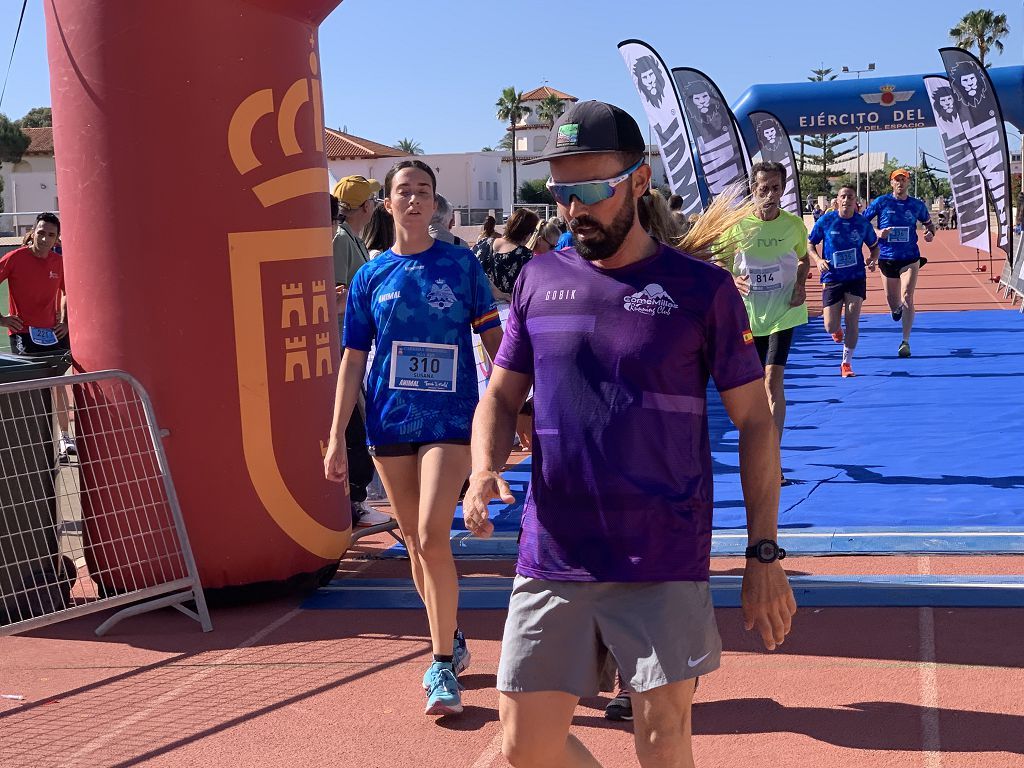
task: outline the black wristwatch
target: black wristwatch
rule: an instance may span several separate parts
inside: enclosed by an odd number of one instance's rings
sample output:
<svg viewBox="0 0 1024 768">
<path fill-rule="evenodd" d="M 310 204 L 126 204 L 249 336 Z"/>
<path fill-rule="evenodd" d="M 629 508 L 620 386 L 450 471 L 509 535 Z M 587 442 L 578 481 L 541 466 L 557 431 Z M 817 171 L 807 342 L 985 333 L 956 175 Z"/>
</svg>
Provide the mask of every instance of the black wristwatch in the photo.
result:
<svg viewBox="0 0 1024 768">
<path fill-rule="evenodd" d="M 783 548 L 779 547 L 776 541 L 768 539 L 762 539 L 755 544 L 746 548 L 744 556 L 748 559 L 756 558 L 759 562 L 768 564 L 786 558 L 786 552 Z"/>
</svg>

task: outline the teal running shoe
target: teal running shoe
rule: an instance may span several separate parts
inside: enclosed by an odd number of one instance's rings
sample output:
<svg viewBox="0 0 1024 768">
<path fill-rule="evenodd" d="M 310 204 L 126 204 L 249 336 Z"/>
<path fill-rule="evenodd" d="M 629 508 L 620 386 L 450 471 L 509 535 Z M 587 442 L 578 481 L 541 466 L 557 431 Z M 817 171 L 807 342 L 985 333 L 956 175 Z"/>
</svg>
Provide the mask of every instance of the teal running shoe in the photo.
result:
<svg viewBox="0 0 1024 768">
<path fill-rule="evenodd" d="M 429 683 L 427 689 L 427 703 L 425 711 L 426 715 L 441 716 L 463 713 L 463 707 L 460 694 L 461 688 L 455 676 L 452 665 L 447 662 L 433 662 L 428 670 L 427 675 Z"/>
<path fill-rule="evenodd" d="M 455 636 L 453 651 L 453 667 L 454 673 L 457 677 L 469 668 L 471 660 L 471 655 L 466 640 L 462 631 L 457 629 Z"/>
<path fill-rule="evenodd" d="M 469 668 L 471 660 L 471 655 L 466 640 L 462 631 L 457 629 L 455 636 L 453 651 L 453 660 L 452 664 L 454 673 L 457 677 Z M 425 691 L 429 689 L 430 669 L 428 669 L 423 678 L 422 685 Z"/>
</svg>

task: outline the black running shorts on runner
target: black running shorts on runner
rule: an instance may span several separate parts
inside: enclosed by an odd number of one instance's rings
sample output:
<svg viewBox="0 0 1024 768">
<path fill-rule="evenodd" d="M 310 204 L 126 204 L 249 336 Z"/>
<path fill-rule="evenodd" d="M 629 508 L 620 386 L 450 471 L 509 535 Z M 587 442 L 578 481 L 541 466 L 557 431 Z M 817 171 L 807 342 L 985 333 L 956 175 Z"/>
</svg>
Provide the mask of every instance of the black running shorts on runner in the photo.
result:
<svg viewBox="0 0 1024 768">
<path fill-rule="evenodd" d="M 54 356 L 64 354 L 70 350 L 69 336 L 65 335 L 63 339 L 59 339 L 55 345 L 41 345 L 34 342 L 29 333 L 14 333 L 10 337 L 11 350 L 13 354 L 31 356 Z"/>
<path fill-rule="evenodd" d="M 793 328 L 775 332 L 767 336 L 755 336 L 754 341 L 762 366 L 766 367 L 770 365 L 785 366 L 787 362 L 793 338 Z"/>
<path fill-rule="evenodd" d="M 880 259 L 878 262 L 879 269 L 884 276 L 888 278 L 898 278 L 905 269 L 919 262 L 920 257 L 916 257 L 908 259 Z"/>
<path fill-rule="evenodd" d="M 849 280 L 836 283 L 827 283 L 823 285 L 822 302 L 823 306 L 826 307 L 841 303 L 847 295 L 855 296 L 865 299 L 867 284 L 866 277 L 861 279 Z"/>
<path fill-rule="evenodd" d="M 420 449 L 427 446 L 437 444 L 470 446 L 470 439 L 451 439 L 426 442 L 414 442 L 373 445 L 368 446 L 368 451 L 371 456 L 378 457 L 390 457 L 413 456 L 418 454 Z"/>
<path fill-rule="evenodd" d="M 497 680 L 497 690 L 508 693 L 560 691 L 584 698 L 613 689 L 616 669 L 634 690 L 642 693 L 658 687 L 707 674 L 719 667 L 722 646 L 715 619 L 708 582 L 569 582 L 534 579 L 516 575 L 504 631 Z"/>
</svg>

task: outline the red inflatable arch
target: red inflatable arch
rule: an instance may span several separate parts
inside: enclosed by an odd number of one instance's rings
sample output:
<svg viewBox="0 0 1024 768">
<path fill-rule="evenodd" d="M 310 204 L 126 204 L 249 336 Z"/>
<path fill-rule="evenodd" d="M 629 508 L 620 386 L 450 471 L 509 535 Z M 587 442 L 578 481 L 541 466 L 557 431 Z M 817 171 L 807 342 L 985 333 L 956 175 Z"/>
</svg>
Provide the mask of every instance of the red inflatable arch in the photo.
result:
<svg viewBox="0 0 1024 768">
<path fill-rule="evenodd" d="M 350 514 L 344 489 L 323 479 L 322 452 L 327 437 L 340 348 L 334 295 L 317 27 L 341 0 L 45 0 L 72 344 L 77 362 L 87 371 L 120 367 L 139 378 L 152 396 L 160 424 L 170 432 L 164 444 L 205 588 L 224 588 L 311 578 L 331 570 L 350 542 Z M 138 488 L 141 497 L 101 498 L 87 492 L 83 501 L 91 564 L 105 568 L 111 565 L 110 532 L 89 524 L 91 510 L 144 503 L 147 489 Z M 84 450 L 98 451 L 82 424 Z"/>
</svg>

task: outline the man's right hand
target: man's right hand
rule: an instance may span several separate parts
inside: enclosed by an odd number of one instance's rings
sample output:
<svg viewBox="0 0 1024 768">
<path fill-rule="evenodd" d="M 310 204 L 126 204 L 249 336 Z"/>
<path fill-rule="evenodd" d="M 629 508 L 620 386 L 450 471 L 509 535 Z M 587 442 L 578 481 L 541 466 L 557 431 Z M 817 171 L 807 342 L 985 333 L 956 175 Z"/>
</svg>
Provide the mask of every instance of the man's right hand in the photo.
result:
<svg viewBox="0 0 1024 768">
<path fill-rule="evenodd" d="M 824 259 L 819 258 L 816 262 L 816 266 L 821 274 L 824 274 L 830 270 L 830 265 L 828 261 Z"/>
<path fill-rule="evenodd" d="M 743 297 L 750 293 L 750 280 L 749 275 L 734 275 L 734 282 L 739 292 Z"/>
<path fill-rule="evenodd" d="M 891 226 L 880 230 L 876 233 L 879 239 L 887 239 L 893 228 Z"/>
<path fill-rule="evenodd" d="M 481 538 L 489 538 L 494 530 L 494 525 L 489 519 L 488 503 L 496 497 L 511 505 L 515 500 L 508 484 L 498 472 L 484 470 L 471 475 L 470 484 L 463 501 L 464 522 L 468 531 Z"/>
<path fill-rule="evenodd" d="M 16 333 L 24 331 L 24 325 L 21 319 L 14 315 L 4 317 L 0 317 L 0 325 L 1 325 L 10 329 Z"/>
</svg>

